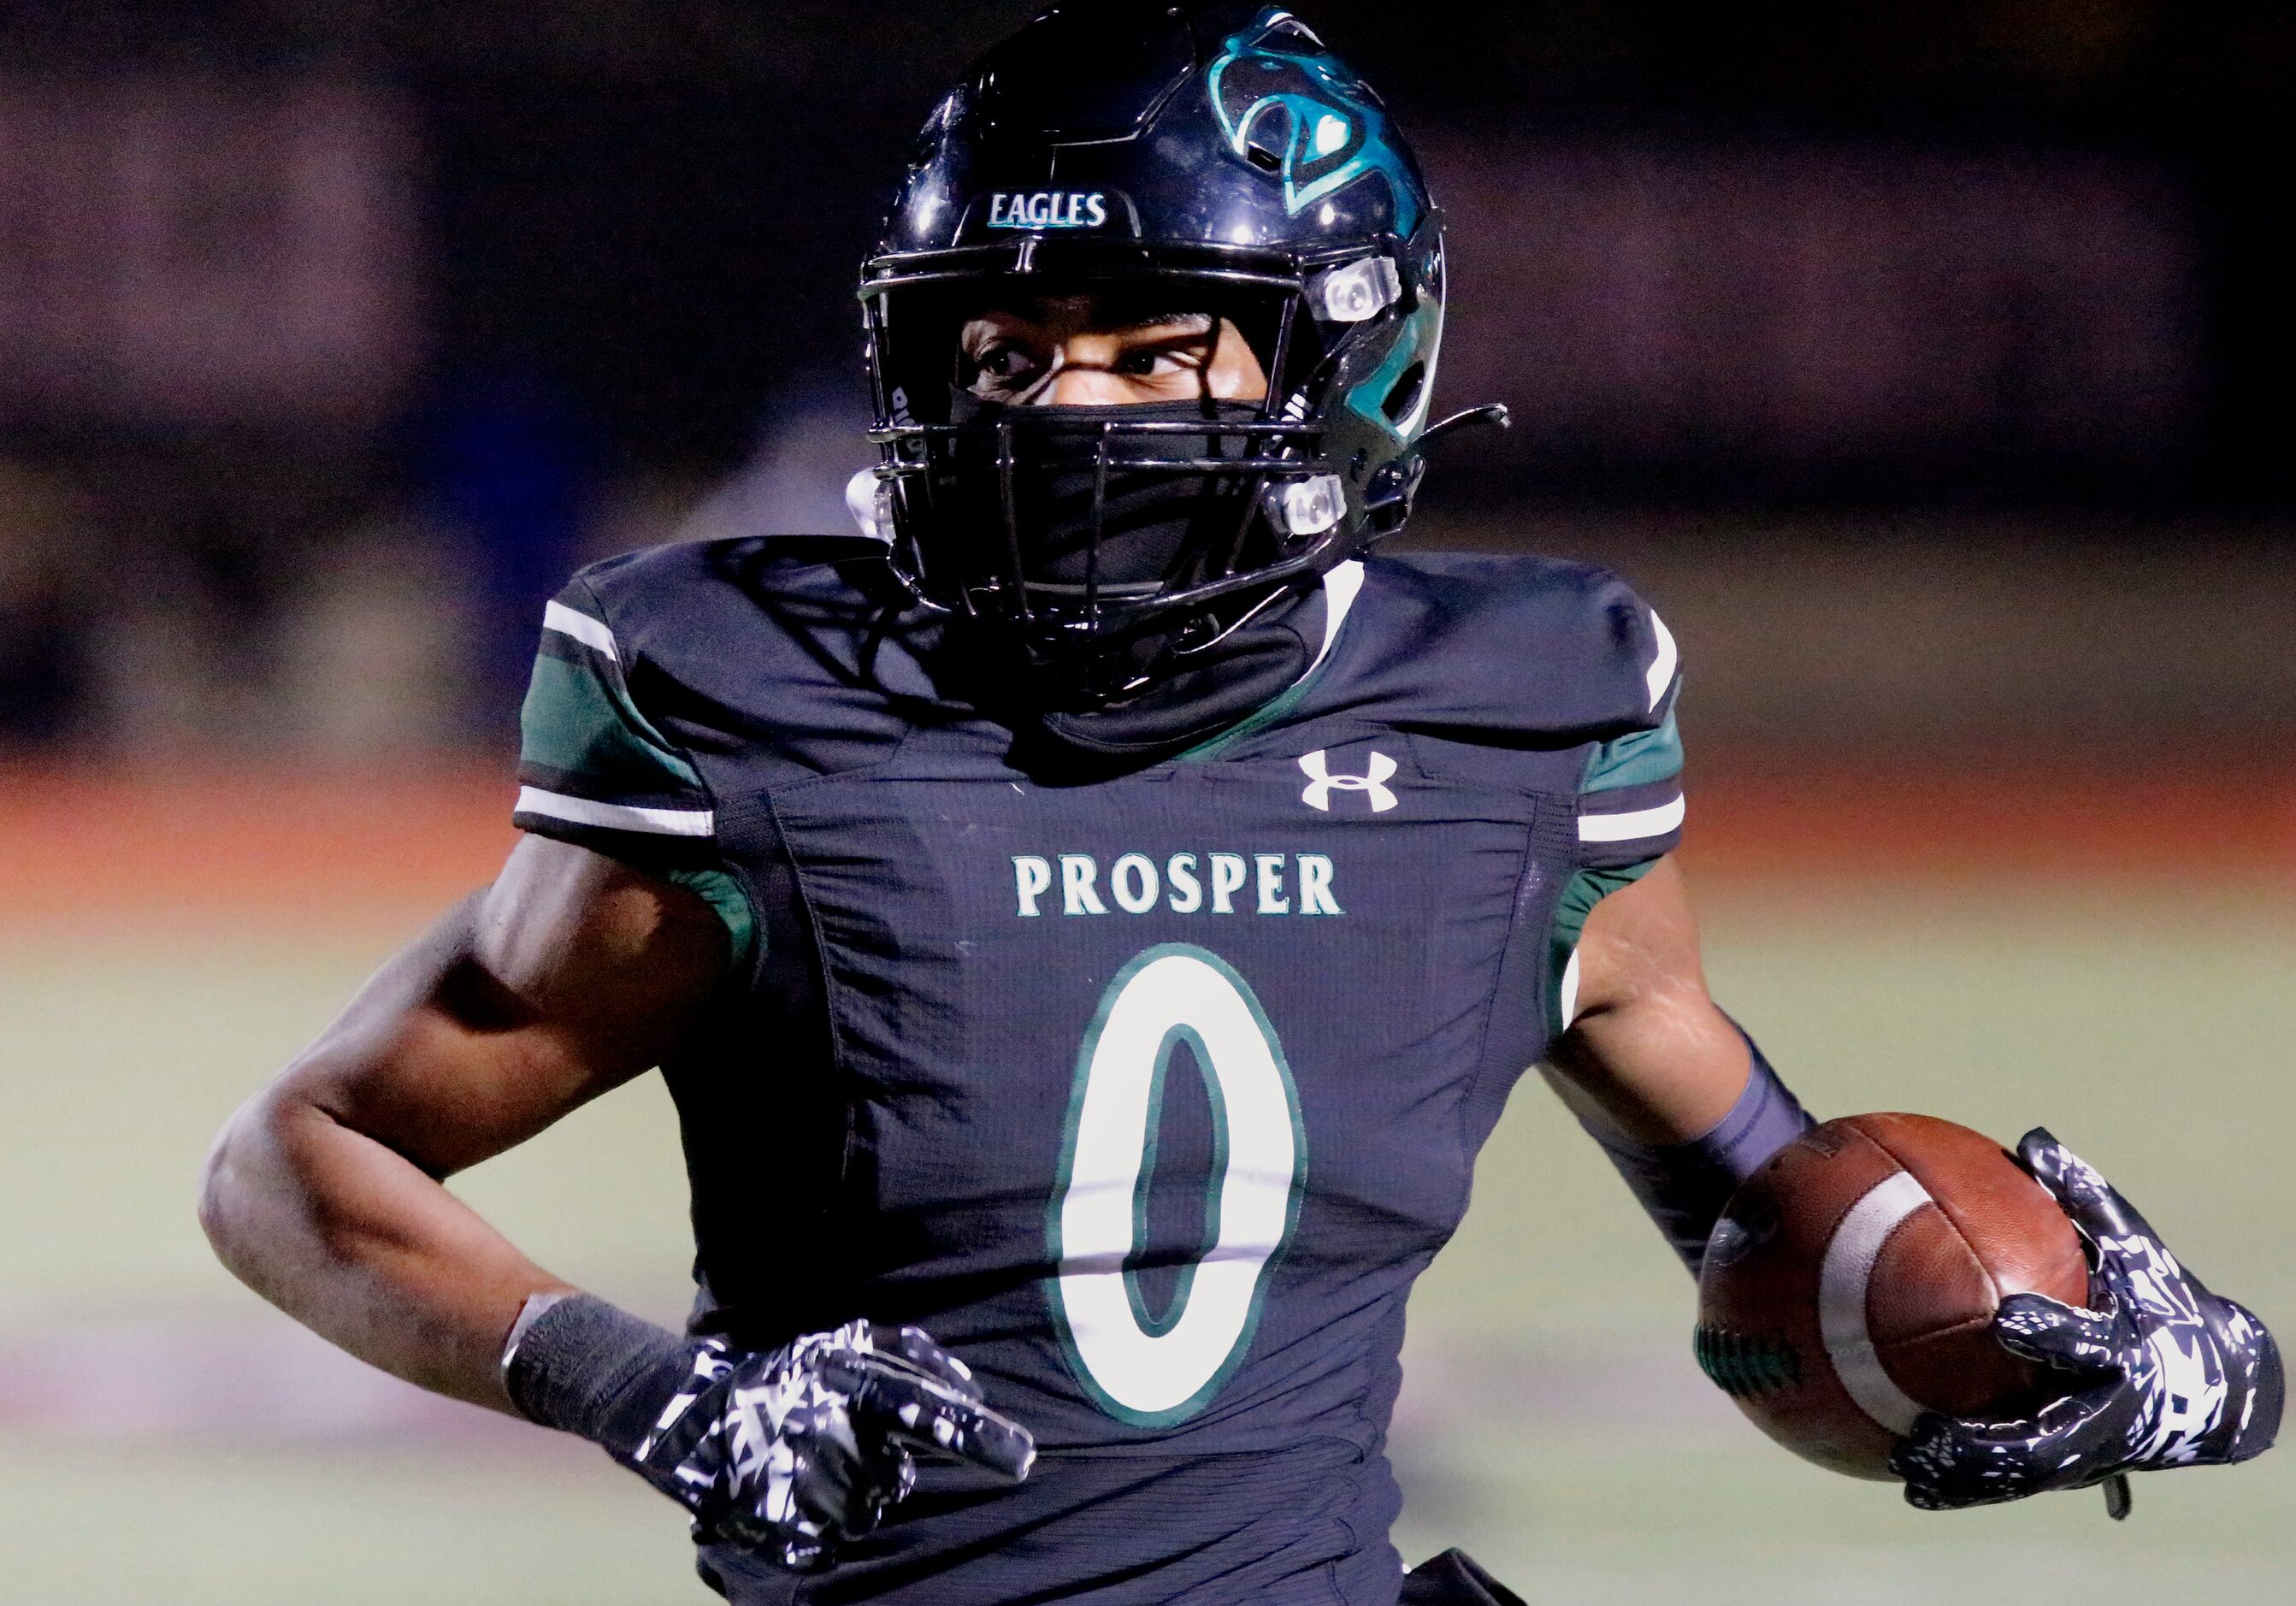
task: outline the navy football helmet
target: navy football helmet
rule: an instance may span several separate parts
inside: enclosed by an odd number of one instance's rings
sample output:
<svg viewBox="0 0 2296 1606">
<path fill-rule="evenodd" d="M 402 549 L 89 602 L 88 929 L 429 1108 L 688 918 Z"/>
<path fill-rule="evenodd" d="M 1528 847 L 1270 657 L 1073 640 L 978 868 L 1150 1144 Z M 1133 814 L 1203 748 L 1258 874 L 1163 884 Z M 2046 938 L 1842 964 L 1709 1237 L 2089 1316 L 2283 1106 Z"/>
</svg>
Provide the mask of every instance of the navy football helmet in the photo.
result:
<svg viewBox="0 0 2296 1606">
<path fill-rule="evenodd" d="M 1265 5 L 1085 0 L 1054 7 L 996 48 L 936 108 L 862 287 L 882 463 L 853 485 L 856 517 L 892 545 L 896 569 L 921 603 L 1008 630 L 1039 664 L 1111 661 L 1111 648 L 1151 638 L 1156 653 L 1117 652 L 1121 674 L 1091 676 L 1107 695 L 1143 684 L 1405 522 L 1419 487 L 1444 323 L 1445 262 L 1441 221 L 1415 160 L 1375 93 L 1293 15 Z M 995 406 L 969 394 L 956 376 L 959 329 L 979 309 L 1080 292 L 1158 314 L 1215 311 L 1246 334 L 1270 380 L 1266 401 L 1119 407 Z"/>
</svg>

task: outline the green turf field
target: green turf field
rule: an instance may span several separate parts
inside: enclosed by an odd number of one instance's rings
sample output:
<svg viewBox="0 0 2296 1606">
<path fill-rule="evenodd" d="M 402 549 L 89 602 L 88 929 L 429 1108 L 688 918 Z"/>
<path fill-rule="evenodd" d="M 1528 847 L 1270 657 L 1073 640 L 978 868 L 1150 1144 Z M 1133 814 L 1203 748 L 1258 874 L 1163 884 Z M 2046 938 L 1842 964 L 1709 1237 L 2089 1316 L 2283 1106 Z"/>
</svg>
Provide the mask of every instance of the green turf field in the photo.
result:
<svg viewBox="0 0 2296 1606">
<path fill-rule="evenodd" d="M 324 1019 L 390 941 L 285 935 L 152 944 L 0 946 L 0 1600 L 29 1603 L 699 1602 L 677 1513 L 584 1447 L 401 1397 L 305 1346 L 209 1261 L 190 1213 L 195 1170 L 211 1131 L 240 1097 Z M 2091 1495 L 1952 1518 L 1917 1517 L 1884 1487 L 1837 1480 L 1775 1452 L 1704 1385 L 1688 1359 L 1689 1286 L 1587 1146 L 1535 1086 L 1526 1089 L 1488 1153 L 1470 1225 L 1414 1305 L 1411 1375 L 1395 1441 L 1411 1500 L 1400 1540 L 1409 1556 L 1462 1543 L 1537 1602 L 1905 1602 L 2046 1585 L 2096 1606 L 2169 1597 L 2238 1602 L 2296 1600 L 2296 1456 L 2241 1471 L 2138 1480 L 2136 1520 L 2114 1528 Z M 2284 1158 L 2296 1115 L 2296 933 L 2283 905 L 2197 910 L 2176 896 L 2080 898 L 2032 889 L 1777 905 L 1739 897 L 1709 911 L 1714 985 L 1822 1113 L 1910 1106 L 2011 1137 L 2043 1119 L 2120 1182 L 2204 1274 L 2296 1331 L 2296 1271 L 2281 1227 L 2293 1202 Z M 666 1099 L 645 1082 L 468 1180 L 466 1192 L 559 1271 L 666 1317 L 682 1300 L 683 1204 Z"/>
</svg>

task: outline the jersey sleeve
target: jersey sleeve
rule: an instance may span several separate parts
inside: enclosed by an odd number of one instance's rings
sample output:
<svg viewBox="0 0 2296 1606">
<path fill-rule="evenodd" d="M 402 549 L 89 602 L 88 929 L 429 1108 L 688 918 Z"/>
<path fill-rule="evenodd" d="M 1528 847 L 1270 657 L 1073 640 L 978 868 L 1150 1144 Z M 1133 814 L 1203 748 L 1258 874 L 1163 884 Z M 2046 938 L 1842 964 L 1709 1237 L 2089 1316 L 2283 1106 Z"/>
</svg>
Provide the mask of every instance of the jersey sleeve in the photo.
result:
<svg viewBox="0 0 2296 1606">
<path fill-rule="evenodd" d="M 1580 862 L 1587 868 L 1609 870 L 1646 865 L 1679 846 L 1687 809 L 1682 778 L 1683 755 L 1677 710 L 1682 684 L 1679 657 L 1674 638 L 1656 612 L 1638 604 L 1621 645 L 1636 657 L 1638 689 L 1647 694 L 1646 725 L 1595 746 L 1588 757 L 1578 790 L 1578 840 Z"/>
<path fill-rule="evenodd" d="M 1680 844 L 1686 815 L 1683 752 L 1677 710 L 1683 679 L 1677 643 L 1659 615 L 1637 600 L 1620 621 L 1620 650 L 1633 655 L 1640 692 L 1647 696 L 1647 725 L 1595 745 L 1587 758 L 1578 791 L 1577 827 L 1578 867 L 1560 898 L 1550 932 L 1546 969 L 1549 1018 L 1556 1033 L 1568 1028 L 1576 1015 L 1578 947 L 1587 919 L 1603 899 L 1631 885 Z"/>
<path fill-rule="evenodd" d="M 605 610 L 589 586 L 578 577 L 545 610 L 542 636 L 521 718 L 520 791 L 512 822 L 522 831 L 578 845 L 693 889 L 709 902 L 728 928 L 737 968 L 752 957 L 758 933 L 750 902 L 718 853 L 716 809 L 696 765 L 650 721 L 631 693 L 623 654 Z"/>
</svg>

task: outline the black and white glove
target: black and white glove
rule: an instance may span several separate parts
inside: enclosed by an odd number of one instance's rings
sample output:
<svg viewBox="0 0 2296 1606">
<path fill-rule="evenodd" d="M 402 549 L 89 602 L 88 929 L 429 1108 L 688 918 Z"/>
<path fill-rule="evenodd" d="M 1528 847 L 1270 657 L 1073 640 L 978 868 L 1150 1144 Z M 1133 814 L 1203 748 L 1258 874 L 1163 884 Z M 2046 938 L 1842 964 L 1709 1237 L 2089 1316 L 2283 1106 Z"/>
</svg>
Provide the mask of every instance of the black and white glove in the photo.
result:
<svg viewBox="0 0 2296 1606">
<path fill-rule="evenodd" d="M 741 1354 L 715 1340 L 680 1340 L 585 1295 L 550 1308 L 512 1340 L 504 1365 L 512 1399 L 534 1420 L 584 1435 L 693 1513 L 698 1540 L 739 1544 L 784 1568 L 806 1571 L 829 1564 L 838 1542 L 870 1533 L 914 1486 L 918 1456 L 953 1460 L 1015 1482 L 1026 1479 L 1036 1452 L 1029 1431 L 988 1408 L 971 1372 L 920 1331 L 857 1322 L 759 1354 Z"/>
<path fill-rule="evenodd" d="M 2010 1352 L 2063 1372 L 2074 1390 L 2024 1421 L 1976 1422 L 1925 1414 L 1890 1461 L 1913 1506 L 1947 1511 L 2105 1483 L 2113 1516 L 2127 1515 L 2127 1472 L 2245 1461 L 2270 1447 L 2278 1431 L 2284 1387 L 2281 1360 L 2268 1331 L 2249 1310 L 2214 1294 L 2182 1267 L 2140 1213 L 2099 1175 L 2043 1129 L 2035 1129 L 2019 1144 L 2019 1162 L 2053 1194 L 2083 1234 L 2091 1262 L 2090 1309 L 2079 1309 L 2033 1293 L 2005 1299 L 1995 1324 L 1998 1340 Z"/>
</svg>

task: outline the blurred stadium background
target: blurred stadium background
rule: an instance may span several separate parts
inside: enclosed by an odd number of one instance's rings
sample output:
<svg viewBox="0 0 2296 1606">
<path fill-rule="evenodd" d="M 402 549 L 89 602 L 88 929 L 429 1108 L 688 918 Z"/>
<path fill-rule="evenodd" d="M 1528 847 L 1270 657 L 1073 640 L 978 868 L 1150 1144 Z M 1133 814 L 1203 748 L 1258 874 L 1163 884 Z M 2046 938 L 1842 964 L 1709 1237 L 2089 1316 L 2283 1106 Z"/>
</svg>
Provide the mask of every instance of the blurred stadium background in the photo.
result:
<svg viewBox="0 0 2296 1606">
<path fill-rule="evenodd" d="M 935 89 L 1028 1 L 21 0 L 0 10 L 0 1598 L 37 1603 L 698 1601 L 677 1514 L 582 1447 L 414 1394 L 308 1340 L 212 1265 L 190 1209 L 210 1132 L 431 911 L 487 877 L 504 847 L 515 702 L 543 599 L 585 558 L 690 535 L 841 528 L 843 479 L 865 461 L 849 276 Z M 2286 393 L 2296 362 L 2296 192 L 2289 164 L 2296 20 L 2265 0 L 1962 0 L 1918 7 L 1678 10 L 1611 0 L 1431 12 L 1332 0 L 1309 14 L 1386 85 L 1452 210 L 1461 297 L 1445 397 L 1514 405 L 1519 430 L 1444 465 L 1419 542 L 1561 550 L 1619 566 L 1661 604 L 1692 666 L 1693 868 L 1705 891 L 1716 987 L 1824 1111 L 1912 1106 L 2011 1136 L 2042 1119 L 2111 1170 L 2210 1277 L 2296 1329 L 2286 1142 L 2296 1115 L 2296 467 Z M 1932 1601 L 1942 1592 L 2074 1591 L 2088 1602 L 2296 1597 L 2292 1463 L 2143 1484 L 2134 1522 L 2112 1528 L 2087 1498 L 1936 1520 L 1773 1452 L 1695 1374 L 1682 1278 L 1570 1123 L 1529 1090 L 1493 1143 L 1469 1228 L 1414 1302 L 1410 1384 L 1397 1432 L 1411 1555 L 1465 1543 L 1536 1602 Z M 459 1185 L 556 1269 L 667 1320 L 684 1305 L 683 1199 L 667 1099 L 642 1082 Z"/>
</svg>

